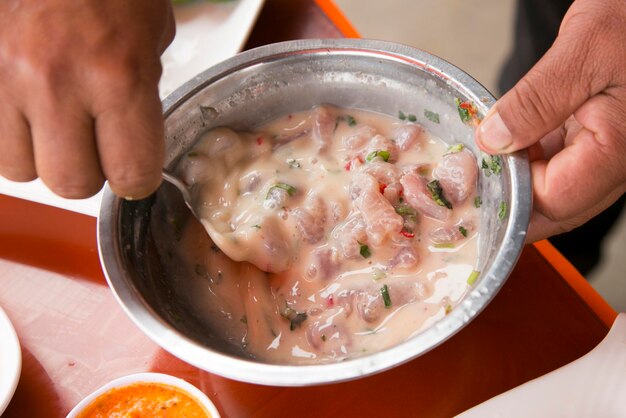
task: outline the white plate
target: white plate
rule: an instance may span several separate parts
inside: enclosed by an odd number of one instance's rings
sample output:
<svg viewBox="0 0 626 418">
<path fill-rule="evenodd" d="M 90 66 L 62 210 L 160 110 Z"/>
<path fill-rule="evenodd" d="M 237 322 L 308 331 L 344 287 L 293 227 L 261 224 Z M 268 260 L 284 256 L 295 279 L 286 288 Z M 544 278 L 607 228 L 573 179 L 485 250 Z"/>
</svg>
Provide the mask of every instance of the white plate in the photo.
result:
<svg viewBox="0 0 626 418">
<path fill-rule="evenodd" d="M 184 380 L 169 375 L 158 373 L 139 373 L 121 377 L 110 382 L 93 392 L 85 398 L 70 411 L 66 418 L 74 418 L 98 397 L 111 389 L 127 386 L 136 383 L 159 383 L 179 388 L 191 396 L 202 404 L 210 414 L 211 418 L 220 418 L 218 410 L 207 396 L 197 388 Z"/>
<path fill-rule="evenodd" d="M 21 371 L 21 363 L 22 359 L 20 345 L 15 331 L 6 313 L 0 307 L 0 416 L 4 412 L 14 394 L 16 388 L 18 383 Z"/>
<path fill-rule="evenodd" d="M 163 73 L 159 87 L 162 99 L 182 84 L 213 65 L 234 55 L 242 49 L 265 0 L 238 0 L 220 3 L 211 3 L 205 0 L 199 0 L 189 4 L 174 6 L 174 11 L 177 28 L 175 39 L 162 56 Z M 99 210 L 102 191 L 92 198 L 74 200 L 61 198 L 52 193 L 39 179 L 26 183 L 18 183 L 7 180 L 0 176 L 0 193 L 61 208 L 96 217 Z"/>
</svg>

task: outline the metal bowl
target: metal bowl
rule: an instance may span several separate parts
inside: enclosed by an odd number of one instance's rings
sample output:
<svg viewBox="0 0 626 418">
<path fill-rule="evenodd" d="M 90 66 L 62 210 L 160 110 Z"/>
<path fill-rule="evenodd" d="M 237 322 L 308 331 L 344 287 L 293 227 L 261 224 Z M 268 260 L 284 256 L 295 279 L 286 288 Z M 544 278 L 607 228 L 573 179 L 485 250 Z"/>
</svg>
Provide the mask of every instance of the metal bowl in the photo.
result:
<svg viewBox="0 0 626 418">
<path fill-rule="evenodd" d="M 332 364 L 302 366 L 267 364 L 252 359 L 201 320 L 201 314 L 185 301 L 191 288 L 185 286 L 185 279 L 168 273 L 168 248 L 176 244 L 177 224 L 194 221 L 177 193 L 165 184 L 151 197 L 142 201 L 127 201 L 117 198 L 107 186 L 104 192 L 98 224 L 99 251 L 107 279 L 120 304 L 133 321 L 160 346 L 174 355 L 204 370 L 237 380 L 267 385 L 296 386 L 345 381 L 389 369 L 427 352 L 446 340 L 475 318 L 500 289 L 512 270 L 523 248 L 531 206 L 531 188 L 528 162 L 525 152 L 503 157 L 502 174 L 488 176 L 481 170 L 479 187 L 482 198 L 478 269 L 481 276 L 458 306 L 448 315 L 412 338 L 384 351 Z M 208 129 L 218 126 L 249 129 L 286 113 L 307 109 L 322 103 L 374 111 L 396 116 L 399 110 L 416 115 L 419 122 L 445 141 L 464 144 L 476 154 L 481 155 L 473 140 L 473 127 L 460 120 L 454 99 L 473 101 L 482 117 L 495 102 L 494 97 L 467 74 L 443 60 L 420 50 L 383 41 L 343 40 L 304 40 L 269 45 L 242 53 L 198 75 L 166 98 L 164 104 L 167 154 L 166 167 L 173 170 L 179 158 Z M 424 108 L 440 114 L 440 124 L 433 123 L 424 116 Z M 506 202 L 508 212 L 503 220 L 498 218 L 500 202 Z M 175 220 L 173 227 L 164 219 Z"/>
</svg>

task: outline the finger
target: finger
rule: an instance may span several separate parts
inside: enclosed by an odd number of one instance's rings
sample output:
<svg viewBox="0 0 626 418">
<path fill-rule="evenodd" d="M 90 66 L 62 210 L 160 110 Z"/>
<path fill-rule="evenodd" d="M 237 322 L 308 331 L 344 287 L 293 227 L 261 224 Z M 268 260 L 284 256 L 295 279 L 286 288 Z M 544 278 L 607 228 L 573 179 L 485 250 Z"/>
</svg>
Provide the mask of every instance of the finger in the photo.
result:
<svg viewBox="0 0 626 418">
<path fill-rule="evenodd" d="M 9 107 L 4 107 L 0 109 L 0 150 L 0 175 L 10 180 L 22 182 L 34 180 L 37 176 L 34 160 L 33 149 L 31 139 L 30 129 L 23 115 L 16 109 Z"/>
<path fill-rule="evenodd" d="M 90 197 L 99 191 L 103 184 L 104 178 L 99 163 L 93 132 L 93 120 L 82 105 L 74 100 L 55 100 L 51 98 L 41 98 L 32 110 L 31 125 L 35 162 L 37 172 L 42 181 L 55 193 L 62 197 L 73 199 Z"/>
<path fill-rule="evenodd" d="M 610 192 L 601 200 L 587 210 L 572 217 L 565 219 L 554 220 L 544 214 L 538 210 L 533 211 L 526 239 L 527 243 L 535 242 L 556 235 L 570 231 L 582 225 L 603 211 L 620 198 L 624 191 L 616 190 Z"/>
<path fill-rule="evenodd" d="M 142 198 L 152 193 L 160 185 L 164 156 L 163 122 L 162 109 L 157 87 L 158 77 L 149 81 L 143 81 L 129 85 L 121 85 L 110 94 L 101 97 L 101 101 L 95 105 L 97 143 L 103 171 L 113 192 L 122 197 L 132 199 Z"/>
<path fill-rule="evenodd" d="M 492 154 L 510 152 L 528 147 L 558 127 L 588 99 L 603 90 L 608 81 L 596 75 L 596 64 L 591 57 L 594 52 L 588 40 L 570 30 L 561 33 L 551 48 L 533 68 L 508 92 L 496 103 L 482 122 L 476 132 L 477 143 L 483 150 Z"/>
<path fill-rule="evenodd" d="M 529 161 L 531 162 L 539 160 L 549 160 L 560 151 L 564 148 L 564 127 L 560 127 L 549 133 L 536 143 L 532 145 L 528 148 L 528 153 Z"/>
<path fill-rule="evenodd" d="M 163 36 L 161 42 L 159 46 L 159 54 L 162 54 L 165 50 L 172 42 L 174 39 L 176 31 L 176 26 L 174 14 L 172 5 L 170 1 L 166 1 L 167 13 L 165 28 L 163 32 Z"/>
<path fill-rule="evenodd" d="M 535 209 L 553 221 L 566 221 L 595 208 L 605 208 L 626 191 L 626 167 L 621 156 L 626 151 L 623 146 L 608 147 L 599 145 L 597 135 L 587 129 L 581 128 L 575 135 L 570 146 L 566 147 L 549 161 L 542 160 L 531 162 L 531 168 L 533 179 L 534 203 Z"/>
</svg>

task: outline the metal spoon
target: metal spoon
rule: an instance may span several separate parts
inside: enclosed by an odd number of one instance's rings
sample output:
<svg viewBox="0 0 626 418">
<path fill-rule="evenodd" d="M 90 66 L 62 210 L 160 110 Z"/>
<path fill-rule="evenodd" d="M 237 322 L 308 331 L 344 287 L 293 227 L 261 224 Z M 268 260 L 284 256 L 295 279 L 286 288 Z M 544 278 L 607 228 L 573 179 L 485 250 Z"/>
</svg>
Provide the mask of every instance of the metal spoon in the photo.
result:
<svg viewBox="0 0 626 418">
<path fill-rule="evenodd" d="M 221 249 L 230 259 L 237 261 L 243 261 L 241 250 L 233 241 L 232 239 L 228 239 L 227 235 L 218 231 L 212 223 L 205 217 L 200 216 L 194 207 L 190 191 L 187 185 L 179 178 L 174 174 L 164 168 L 162 171 L 162 178 L 179 190 L 187 207 L 188 207 L 193 215 L 203 226 L 215 245 Z"/>
</svg>

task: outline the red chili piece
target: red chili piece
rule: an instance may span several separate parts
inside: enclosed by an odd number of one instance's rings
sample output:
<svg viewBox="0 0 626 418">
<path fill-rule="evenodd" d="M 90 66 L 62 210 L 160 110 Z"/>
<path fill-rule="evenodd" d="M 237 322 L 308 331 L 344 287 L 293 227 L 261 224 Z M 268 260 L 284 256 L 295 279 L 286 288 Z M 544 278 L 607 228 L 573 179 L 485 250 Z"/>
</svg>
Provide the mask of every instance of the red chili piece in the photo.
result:
<svg viewBox="0 0 626 418">
<path fill-rule="evenodd" d="M 379 190 L 381 194 L 383 194 L 385 189 L 388 187 L 387 184 L 381 183 L 379 186 Z"/>
<path fill-rule="evenodd" d="M 412 238 L 415 237 L 415 234 L 403 229 L 403 230 L 399 232 L 404 236 L 408 238 Z"/>
<path fill-rule="evenodd" d="M 257 145 L 262 145 L 263 143 L 263 139 L 262 137 L 258 137 L 256 140 Z"/>
</svg>

